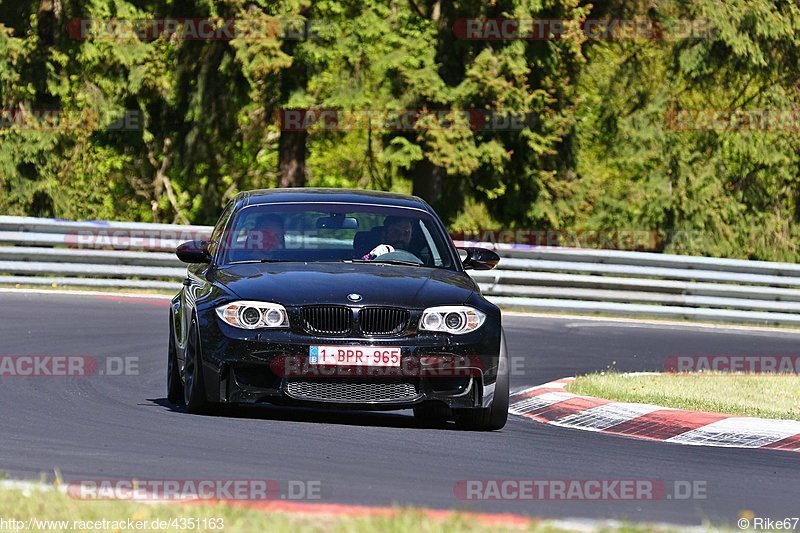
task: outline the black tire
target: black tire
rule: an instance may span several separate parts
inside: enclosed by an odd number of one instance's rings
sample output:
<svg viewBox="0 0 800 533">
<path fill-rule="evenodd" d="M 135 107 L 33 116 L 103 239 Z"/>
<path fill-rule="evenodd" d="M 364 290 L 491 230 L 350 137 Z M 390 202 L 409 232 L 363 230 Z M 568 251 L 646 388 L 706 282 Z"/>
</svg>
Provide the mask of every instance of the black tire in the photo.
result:
<svg viewBox="0 0 800 533">
<path fill-rule="evenodd" d="M 184 402 L 188 412 L 194 414 L 207 414 L 210 410 L 210 405 L 206 396 L 203 375 L 202 361 L 200 350 L 199 335 L 195 321 L 193 320 L 189 330 L 189 336 L 187 340 L 186 359 L 184 370 L 183 388 Z"/>
<path fill-rule="evenodd" d="M 502 334 L 500 351 L 498 375 L 493 399 L 490 408 L 464 409 L 454 411 L 456 424 L 460 429 L 480 431 L 488 431 L 499 430 L 505 426 L 508 418 L 509 398 L 509 364 L 504 333 Z"/>
<path fill-rule="evenodd" d="M 180 370 L 178 366 L 177 355 L 174 337 L 174 327 L 172 315 L 170 316 L 168 352 L 167 377 L 167 400 L 173 404 L 181 406 L 184 405 L 184 393 L 183 386 L 180 375 Z"/>
<path fill-rule="evenodd" d="M 430 424 L 444 424 L 452 418 L 452 414 L 450 408 L 445 404 L 441 402 L 427 402 L 413 407 L 414 417 L 422 422 Z"/>
</svg>

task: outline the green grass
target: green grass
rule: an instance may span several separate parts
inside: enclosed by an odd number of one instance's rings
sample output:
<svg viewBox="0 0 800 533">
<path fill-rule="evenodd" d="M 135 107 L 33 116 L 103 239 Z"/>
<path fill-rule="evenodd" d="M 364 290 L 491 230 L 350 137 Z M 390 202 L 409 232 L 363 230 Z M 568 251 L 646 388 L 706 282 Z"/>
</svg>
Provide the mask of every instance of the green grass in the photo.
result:
<svg viewBox="0 0 800 533">
<path fill-rule="evenodd" d="M 565 531 L 546 521 L 531 520 L 528 526 L 477 521 L 473 516 L 455 512 L 444 518 L 427 516 L 423 509 L 399 508 L 389 516 L 348 517 L 302 513 L 268 512 L 242 506 L 220 504 L 206 505 L 184 504 L 151 504 L 126 501 L 86 501 L 74 499 L 58 491 L 51 491 L 7 489 L 0 491 L 0 516 L 6 521 L 10 519 L 26 521 L 30 519 L 62 521 L 70 521 L 67 528 L 51 527 L 50 531 L 81 531 L 80 527 L 72 530 L 72 521 L 115 521 L 140 520 L 150 523 L 154 520 L 187 519 L 222 519 L 225 529 L 169 527 L 160 531 L 212 531 L 230 533 L 268 531 L 272 533 L 319 532 L 339 532 L 370 533 L 374 531 L 393 533 L 412 531 L 423 533 L 487 531 L 529 531 L 537 533 L 559 533 Z M 623 524 L 617 527 L 613 526 L 597 528 L 598 532 L 635 533 L 657 531 L 681 531 L 677 525 L 674 530 L 647 525 Z M 722 530 L 709 527 L 709 532 Z M 131 531 L 124 527 L 115 531 Z M 148 527 L 144 531 L 154 531 Z"/>
<path fill-rule="evenodd" d="M 566 387 L 568 391 L 575 394 L 598 397 L 616 401 L 653 404 L 668 407 L 767 418 L 800 420 L 800 376 L 793 374 L 767 374 L 685 373 L 633 376 L 612 372 L 603 372 L 580 377 Z"/>
<path fill-rule="evenodd" d="M 77 520 L 92 521 L 109 520 L 143 520 L 152 523 L 153 518 L 166 520 L 186 518 L 207 519 L 222 519 L 224 527 L 221 531 L 228 533 L 267 531 L 277 533 L 343 531 L 363 532 L 372 531 L 398 532 L 411 530 L 431 532 L 446 531 L 480 531 L 479 527 L 472 525 L 472 521 L 458 514 L 441 521 L 427 518 L 419 511 L 398 509 L 397 516 L 335 517 L 296 513 L 266 512 L 242 506 L 221 504 L 200 505 L 175 503 L 169 504 L 153 504 L 125 501 L 81 501 L 55 491 L 44 492 L 32 491 L 26 496 L 21 490 L 0 490 L 0 517 L 21 520 L 35 518 L 41 520 Z M 216 531 L 211 528 L 199 528 L 194 531 Z M 179 531 L 178 527 L 170 527 L 167 531 Z"/>
</svg>

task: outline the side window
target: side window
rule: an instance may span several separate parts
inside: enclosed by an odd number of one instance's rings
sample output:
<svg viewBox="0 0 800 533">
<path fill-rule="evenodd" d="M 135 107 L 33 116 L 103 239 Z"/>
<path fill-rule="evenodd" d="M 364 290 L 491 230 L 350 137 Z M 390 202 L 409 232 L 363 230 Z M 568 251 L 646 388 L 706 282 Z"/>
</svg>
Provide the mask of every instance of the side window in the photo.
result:
<svg viewBox="0 0 800 533">
<path fill-rule="evenodd" d="M 217 251 L 220 245 L 221 240 L 223 236 L 223 232 L 233 209 L 233 202 L 229 202 L 227 206 L 226 206 L 211 235 L 209 247 L 209 252 L 212 258 L 215 257 Z"/>
<path fill-rule="evenodd" d="M 433 265 L 439 267 L 443 266 L 444 262 L 443 262 L 439 252 L 439 248 L 425 223 L 422 221 L 419 222 L 425 241 L 425 247 L 427 254 L 430 254 L 430 259 Z"/>
</svg>

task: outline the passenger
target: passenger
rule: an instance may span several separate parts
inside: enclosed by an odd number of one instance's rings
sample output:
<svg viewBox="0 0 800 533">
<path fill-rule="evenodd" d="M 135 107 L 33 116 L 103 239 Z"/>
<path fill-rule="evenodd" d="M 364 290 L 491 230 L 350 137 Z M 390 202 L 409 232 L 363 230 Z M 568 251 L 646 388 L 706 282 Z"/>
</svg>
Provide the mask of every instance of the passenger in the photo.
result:
<svg viewBox="0 0 800 533">
<path fill-rule="evenodd" d="M 285 248 L 285 233 L 283 220 L 279 215 L 267 214 L 256 217 L 254 227 L 251 231 L 254 239 L 254 244 L 258 246 L 258 241 L 260 238 L 260 248 L 255 248 L 265 251 L 269 251 Z"/>
<path fill-rule="evenodd" d="M 285 247 L 285 238 L 283 221 L 281 217 L 273 214 L 255 214 L 246 220 L 238 231 L 232 247 L 236 252 L 235 257 L 239 260 L 256 260 L 262 258 L 260 252 L 268 252 Z"/>
</svg>

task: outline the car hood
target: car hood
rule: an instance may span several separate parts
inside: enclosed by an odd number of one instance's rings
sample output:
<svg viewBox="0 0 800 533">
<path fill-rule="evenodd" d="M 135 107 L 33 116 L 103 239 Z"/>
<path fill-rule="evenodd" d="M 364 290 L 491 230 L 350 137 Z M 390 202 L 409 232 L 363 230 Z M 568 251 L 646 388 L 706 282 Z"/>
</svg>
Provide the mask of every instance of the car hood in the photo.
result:
<svg viewBox="0 0 800 533">
<path fill-rule="evenodd" d="M 348 295 L 355 293 L 361 295 L 360 305 L 387 305 L 411 308 L 423 308 L 435 305 L 454 305 L 464 303 L 477 287 L 467 274 L 436 268 L 370 264 L 318 263 L 256 263 L 223 266 L 216 271 L 216 282 L 222 284 L 242 299 L 273 302 L 288 306 L 319 304 L 349 304 Z"/>
</svg>

